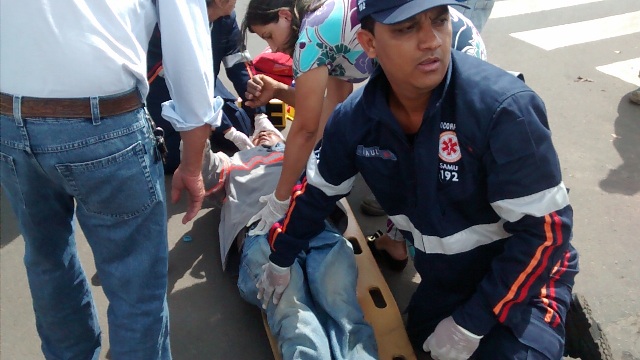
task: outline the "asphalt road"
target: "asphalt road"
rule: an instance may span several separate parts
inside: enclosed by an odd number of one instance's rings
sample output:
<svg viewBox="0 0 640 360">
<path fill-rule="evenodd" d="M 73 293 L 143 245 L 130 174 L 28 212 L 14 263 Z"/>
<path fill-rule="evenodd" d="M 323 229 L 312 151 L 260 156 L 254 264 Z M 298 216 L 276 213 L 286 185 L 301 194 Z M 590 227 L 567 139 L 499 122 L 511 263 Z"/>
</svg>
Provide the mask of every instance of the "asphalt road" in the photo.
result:
<svg viewBox="0 0 640 360">
<path fill-rule="evenodd" d="M 640 10 L 639 0 L 506 0 L 497 2 L 491 19 L 482 33 L 488 49 L 489 61 L 505 69 L 524 72 L 527 82 L 546 102 L 552 131 L 575 213 L 574 243 L 581 256 L 581 270 L 574 289 L 587 297 L 610 342 L 616 359 L 631 360 L 640 358 L 640 268 L 637 255 L 640 211 L 640 106 L 632 105 L 627 98 L 628 93 L 640 86 L 640 78 L 636 78 L 640 65 L 640 30 L 635 16 Z M 203 209 L 195 221 L 185 226 L 180 223 L 185 207 L 182 202 L 169 208 L 171 344 L 174 359 L 273 359 L 258 309 L 244 303 L 238 294 L 234 276 L 221 270 L 217 240 L 218 209 Z M 0 285 L 0 359 L 42 359 L 23 263 L 24 243 L 5 197 L 1 198 Z M 410 265 L 401 275 L 383 271 L 400 307 L 405 307 L 416 284 L 415 272 Z M 363 182 L 358 182 L 349 199 L 365 235 L 384 226 L 385 218 L 362 216 L 357 205 L 367 192 Z M 102 358 L 108 358 L 107 303 L 100 286 L 96 284 L 93 289 L 104 333 Z M 95 270 L 88 245 L 80 232 L 77 240 L 85 272 L 92 278 Z M 248 48 L 254 56 L 267 46 L 259 39 L 251 36 Z M 238 0 L 237 11 L 240 20 L 248 0 Z M 534 7 L 548 7 L 552 2 L 556 8 L 543 11 Z M 193 242 L 182 242 L 184 235 L 192 236 Z"/>
</svg>

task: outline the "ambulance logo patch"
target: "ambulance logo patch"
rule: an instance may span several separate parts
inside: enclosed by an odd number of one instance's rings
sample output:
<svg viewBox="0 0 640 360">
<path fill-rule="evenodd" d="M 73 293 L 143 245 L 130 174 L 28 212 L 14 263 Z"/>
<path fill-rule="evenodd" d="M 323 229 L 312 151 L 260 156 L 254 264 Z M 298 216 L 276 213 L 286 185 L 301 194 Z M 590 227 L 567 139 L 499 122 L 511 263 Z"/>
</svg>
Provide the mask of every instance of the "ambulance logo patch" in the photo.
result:
<svg viewBox="0 0 640 360">
<path fill-rule="evenodd" d="M 439 143 L 439 156 L 441 160 L 445 162 L 452 163 L 460 160 L 461 156 L 460 148 L 458 140 L 455 132 L 451 131 L 445 131 L 440 134 Z"/>
</svg>

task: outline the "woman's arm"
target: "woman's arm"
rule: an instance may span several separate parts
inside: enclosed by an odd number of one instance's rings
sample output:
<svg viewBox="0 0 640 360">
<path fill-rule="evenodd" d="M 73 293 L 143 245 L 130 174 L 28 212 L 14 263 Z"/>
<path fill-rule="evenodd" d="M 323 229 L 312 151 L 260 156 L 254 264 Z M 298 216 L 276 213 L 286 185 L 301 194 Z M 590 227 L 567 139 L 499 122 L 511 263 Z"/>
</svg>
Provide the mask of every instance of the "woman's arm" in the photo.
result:
<svg viewBox="0 0 640 360">
<path fill-rule="evenodd" d="M 325 126 L 328 119 L 338 104 L 344 101 L 353 90 L 353 84 L 345 81 L 338 78 L 329 76 L 327 83 L 327 89 L 325 98 L 323 104 L 322 112 L 318 129 L 317 138 L 317 142 L 322 138 Z"/>
<path fill-rule="evenodd" d="M 252 230 L 253 234 L 263 234 L 269 231 L 272 224 L 284 215 L 294 186 L 300 177 L 317 140 L 321 138 L 325 123 L 337 104 L 345 99 L 352 90 L 351 84 L 329 76 L 328 70 L 324 65 L 317 68 L 310 70 L 296 78 L 295 96 L 296 116 L 288 133 L 282 171 L 276 189 L 273 194 L 268 197 L 266 206 L 250 220 L 250 224 L 259 220 L 258 225 Z"/>
<path fill-rule="evenodd" d="M 296 103 L 296 115 L 288 134 L 282 173 L 275 194 L 277 199 L 281 200 L 286 199 L 291 195 L 291 190 L 299 178 L 315 145 L 322 137 L 324 127 L 329 117 L 337 105 L 345 99 L 351 92 L 353 88 L 352 84 L 334 77 L 329 77 L 327 67 L 322 66 L 304 73 L 296 79 L 295 93 Z"/>
<path fill-rule="evenodd" d="M 328 69 L 324 66 L 320 66 L 301 75 L 296 78 L 295 93 L 295 104 L 296 116 L 288 133 L 282 172 L 275 193 L 276 198 L 281 201 L 289 198 L 293 187 L 299 178 L 314 147 L 318 136 L 325 98 L 325 92 L 329 80 Z"/>
</svg>

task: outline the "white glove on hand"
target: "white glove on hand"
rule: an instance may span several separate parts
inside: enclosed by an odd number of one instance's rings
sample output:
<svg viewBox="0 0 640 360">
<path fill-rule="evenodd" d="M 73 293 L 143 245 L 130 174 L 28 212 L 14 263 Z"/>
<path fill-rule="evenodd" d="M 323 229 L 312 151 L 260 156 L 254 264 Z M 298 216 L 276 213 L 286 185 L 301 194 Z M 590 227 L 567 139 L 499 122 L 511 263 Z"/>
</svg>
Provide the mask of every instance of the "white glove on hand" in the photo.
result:
<svg viewBox="0 0 640 360">
<path fill-rule="evenodd" d="M 283 268 L 276 265 L 271 262 L 268 263 L 263 265 L 262 268 L 264 272 L 256 285 L 258 292 L 257 298 L 263 300 L 262 305 L 263 309 L 266 309 L 270 298 L 273 297 L 274 306 L 278 304 L 282 296 L 282 294 L 287 287 L 290 281 L 290 268 L 288 267 Z"/>
<path fill-rule="evenodd" d="M 254 146 L 247 136 L 247 135 L 239 131 L 232 126 L 224 135 L 225 138 L 233 142 L 239 150 L 244 150 L 253 148 Z"/>
<path fill-rule="evenodd" d="M 456 324 L 451 316 L 442 320 L 437 326 L 434 331 L 426 340 L 423 345 L 423 351 L 431 353 L 431 357 L 435 360 L 468 360 L 477 348 L 482 337 L 474 334 Z"/>
<path fill-rule="evenodd" d="M 248 236 L 261 235 L 266 234 L 274 223 L 283 217 L 287 210 L 289 205 L 290 198 L 281 202 L 276 198 L 274 192 L 272 194 L 258 198 L 260 203 L 266 203 L 263 209 L 251 218 L 247 224 L 247 227 L 257 221 L 260 221 L 255 228 L 248 232 Z"/>
</svg>

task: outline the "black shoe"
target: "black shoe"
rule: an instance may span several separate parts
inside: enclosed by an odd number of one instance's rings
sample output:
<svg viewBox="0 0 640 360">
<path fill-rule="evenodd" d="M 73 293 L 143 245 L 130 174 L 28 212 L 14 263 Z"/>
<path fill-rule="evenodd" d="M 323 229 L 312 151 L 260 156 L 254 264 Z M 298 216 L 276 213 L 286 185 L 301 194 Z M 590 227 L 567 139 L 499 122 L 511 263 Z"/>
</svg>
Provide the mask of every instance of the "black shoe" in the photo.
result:
<svg viewBox="0 0 640 360">
<path fill-rule="evenodd" d="M 611 348 L 605 335 L 599 323 L 593 319 L 591 310 L 584 296 L 574 293 L 572 296 L 572 301 L 566 317 L 565 326 L 566 333 L 564 355 L 573 358 L 578 358 L 584 360 L 609 360 L 613 359 Z"/>
</svg>

